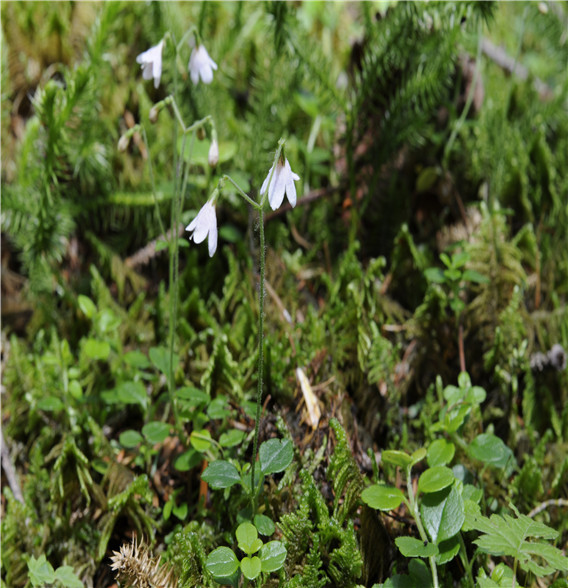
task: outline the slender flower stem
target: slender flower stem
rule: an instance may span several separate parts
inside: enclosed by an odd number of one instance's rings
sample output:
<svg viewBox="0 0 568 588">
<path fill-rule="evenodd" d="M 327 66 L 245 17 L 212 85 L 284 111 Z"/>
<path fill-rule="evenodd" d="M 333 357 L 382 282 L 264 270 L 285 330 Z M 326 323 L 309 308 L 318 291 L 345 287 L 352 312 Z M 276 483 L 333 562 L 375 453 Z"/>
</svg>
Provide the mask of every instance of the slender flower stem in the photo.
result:
<svg viewBox="0 0 568 588">
<path fill-rule="evenodd" d="M 421 538 L 423 541 L 428 542 L 428 538 L 422 523 L 415 494 L 412 486 L 411 467 L 410 465 L 406 470 L 407 490 L 409 500 L 408 504 L 411 514 L 415 521 Z M 435 560 L 435 556 L 430 556 L 429 559 L 432 575 L 434 588 L 438 588 L 439 584 L 436 564 Z"/>
<path fill-rule="evenodd" d="M 222 187 L 222 182 L 227 179 L 235 187 L 239 193 L 245 200 L 247 202 L 255 209 L 260 211 L 261 209 L 260 205 L 250 198 L 230 176 L 224 175 L 219 181 L 218 186 L 220 190 Z"/>
<path fill-rule="evenodd" d="M 258 343 L 258 382 L 256 403 L 255 432 L 253 444 L 253 451 L 251 473 L 252 505 L 252 517 L 256 512 L 256 507 L 257 493 L 255 483 L 255 468 L 258 448 L 259 426 L 263 389 L 263 366 L 264 362 L 263 343 L 264 336 L 263 332 L 264 328 L 264 301 L 265 279 L 265 245 L 264 222 L 264 214 L 261 207 L 259 213 L 260 248 L 259 257 L 260 282 L 259 287 L 259 320 Z"/>
</svg>

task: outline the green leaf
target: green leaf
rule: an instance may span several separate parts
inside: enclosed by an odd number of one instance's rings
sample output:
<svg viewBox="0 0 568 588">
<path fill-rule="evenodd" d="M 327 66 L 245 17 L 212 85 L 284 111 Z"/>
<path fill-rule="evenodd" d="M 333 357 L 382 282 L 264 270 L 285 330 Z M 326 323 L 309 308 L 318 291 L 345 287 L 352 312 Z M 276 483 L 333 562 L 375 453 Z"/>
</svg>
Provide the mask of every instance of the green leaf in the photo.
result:
<svg viewBox="0 0 568 588">
<path fill-rule="evenodd" d="M 208 450 L 211 446 L 211 432 L 205 429 L 197 431 L 192 431 L 190 438 L 190 443 L 194 449 L 200 452 L 204 452 Z"/>
<path fill-rule="evenodd" d="M 196 388 L 192 387 L 184 387 L 179 389 L 175 391 L 176 398 L 182 401 L 182 405 L 187 408 L 194 408 L 205 405 L 210 399 L 209 395 L 202 391 Z"/>
<path fill-rule="evenodd" d="M 153 421 L 146 424 L 142 429 L 142 433 L 148 442 L 152 445 L 162 443 L 168 436 L 170 432 L 171 426 L 167 423 L 159 421 Z"/>
<path fill-rule="evenodd" d="M 64 409 L 65 405 L 63 403 L 59 398 L 52 396 L 47 396 L 47 397 L 40 399 L 37 404 L 37 408 L 44 411 L 49 412 L 58 412 Z"/>
<path fill-rule="evenodd" d="M 429 445 L 427 460 L 430 467 L 443 466 L 451 462 L 455 452 L 455 445 L 445 439 L 438 439 Z"/>
<path fill-rule="evenodd" d="M 123 359 L 126 364 L 134 368 L 139 369 L 146 369 L 151 365 L 147 357 L 142 352 L 135 350 L 125 353 Z"/>
<path fill-rule="evenodd" d="M 455 478 L 452 470 L 444 466 L 437 466 L 430 468 L 422 473 L 419 479 L 418 487 L 419 491 L 427 493 L 437 492 L 453 484 Z"/>
<path fill-rule="evenodd" d="M 119 438 L 119 442 L 123 447 L 128 448 L 133 448 L 137 446 L 142 443 L 144 439 L 140 433 L 134 430 L 126 430 L 120 434 Z"/>
<path fill-rule="evenodd" d="M 268 573 L 279 570 L 283 565 L 287 556 L 287 552 L 285 547 L 280 541 L 270 541 L 261 547 L 259 555 L 261 562 L 261 568 L 263 572 Z"/>
<path fill-rule="evenodd" d="M 143 410 L 147 409 L 149 401 L 148 395 L 144 386 L 140 381 L 130 381 L 128 382 L 124 382 L 117 386 L 114 391 L 115 397 L 115 401 L 126 404 L 138 404 Z"/>
<path fill-rule="evenodd" d="M 568 560 L 559 549 L 547 543 L 543 543 L 540 539 L 550 541 L 557 538 L 558 532 L 545 525 L 517 512 L 517 518 L 507 515 L 492 515 L 489 519 L 480 514 L 478 505 L 468 501 L 464 529 L 475 529 L 484 534 L 474 541 L 483 552 L 498 556 L 509 556 L 518 560 L 520 565 L 525 571 L 529 571 L 539 577 L 558 571 L 568 572 Z M 529 537 L 536 540 L 528 541 Z"/>
<path fill-rule="evenodd" d="M 429 282 L 437 283 L 441 284 L 445 282 L 446 278 L 445 278 L 444 273 L 440 268 L 436 267 L 431 267 L 424 270 L 424 274 L 426 278 Z"/>
<path fill-rule="evenodd" d="M 384 450 L 381 455 L 381 461 L 387 463 L 401 467 L 405 469 L 412 464 L 412 457 L 406 453 L 402 451 L 394 450 Z"/>
<path fill-rule="evenodd" d="M 223 419 L 230 415 L 230 411 L 226 409 L 227 401 L 226 396 L 219 396 L 211 401 L 207 409 L 207 415 L 212 419 Z"/>
<path fill-rule="evenodd" d="M 272 535 L 275 531 L 275 525 L 273 521 L 268 516 L 260 514 L 254 515 L 254 524 L 258 531 L 261 535 L 268 536 Z"/>
<path fill-rule="evenodd" d="M 251 557 L 253 558 L 245 557 L 243 558 L 240 563 L 241 570 L 244 576 L 249 580 L 253 580 L 259 576 L 261 572 L 261 561 L 258 556 Z"/>
<path fill-rule="evenodd" d="M 460 541 L 459 536 L 457 533 L 456 535 L 446 540 L 442 541 L 438 543 L 438 548 L 439 552 L 436 558 L 436 562 L 438 565 L 442 565 L 452 560 L 459 551 L 460 547 Z"/>
<path fill-rule="evenodd" d="M 174 464 L 174 468 L 179 471 L 187 471 L 194 467 L 203 461 L 203 457 L 200 453 L 193 449 L 190 449 L 183 453 L 175 460 Z"/>
<path fill-rule="evenodd" d="M 283 440 L 279 439 L 271 439 L 261 444 L 259 452 L 259 456 L 261 467 L 261 471 L 265 474 L 277 473 L 286 469 L 293 459 L 293 450 L 292 443 L 287 439 Z"/>
<path fill-rule="evenodd" d="M 106 360 L 109 356 L 111 348 L 109 343 L 105 341 L 101 341 L 94 339 L 90 338 L 85 340 L 83 350 L 84 348 L 84 352 L 89 359 L 98 360 Z"/>
<path fill-rule="evenodd" d="M 425 543 L 422 541 L 413 537 L 396 537 L 395 542 L 401 553 L 406 557 L 430 557 L 436 555 L 438 552 L 438 548 L 432 543 Z"/>
<path fill-rule="evenodd" d="M 96 312 L 96 307 L 93 301 L 89 297 L 82 295 L 78 295 L 78 305 L 80 309 L 87 318 L 91 319 L 95 316 Z"/>
<path fill-rule="evenodd" d="M 475 283 L 489 283 L 490 279 L 486 276 L 474 270 L 468 269 L 464 271 L 462 278 L 467 281 Z"/>
<path fill-rule="evenodd" d="M 468 452 L 469 456 L 482 462 L 487 465 L 501 469 L 511 469 L 516 467 L 516 461 L 512 450 L 498 437 L 492 434 L 482 433 L 475 438 L 470 444 L 468 448 Z"/>
<path fill-rule="evenodd" d="M 412 463 L 411 461 L 412 466 L 414 466 L 425 458 L 427 454 L 427 452 L 425 448 L 421 447 L 412 453 L 411 457 Z"/>
<path fill-rule="evenodd" d="M 434 493 L 425 494 L 420 505 L 420 511 L 425 528 L 433 542 L 437 544 L 450 538 L 457 534 L 461 529 L 465 519 L 463 498 L 455 485 L 450 488 L 446 488 L 438 492 Z"/>
<path fill-rule="evenodd" d="M 398 508 L 403 500 L 404 496 L 402 492 L 397 488 L 383 485 L 376 484 L 364 489 L 361 495 L 361 499 L 372 508 L 380 510 L 392 510 Z"/>
<path fill-rule="evenodd" d="M 46 559 L 45 553 L 43 554 L 37 559 L 32 555 L 27 562 L 28 568 L 29 579 L 34 587 L 37 586 L 43 586 L 46 584 L 52 584 L 55 580 L 55 574 L 52 566 Z"/>
<path fill-rule="evenodd" d="M 188 511 L 188 505 L 187 503 L 183 503 L 177 506 L 174 506 L 173 510 L 173 514 L 180 520 L 183 521 L 187 517 Z"/>
<path fill-rule="evenodd" d="M 236 536 L 239 548 L 249 555 L 256 553 L 262 545 L 262 541 L 258 537 L 258 532 L 255 526 L 249 522 L 243 522 L 238 527 L 236 531 Z"/>
<path fill-rule="evenodd" d="M 222 546 L 216 549 L 208 555 L 206 562 L 206 568 L 213 576 L 222 578 L 225 577 L 229 577 L 239 568 L 239 562 L 234 552 L 230 548 Z"/>
<path fill-rule="evenodd" d="M 149 356 L 152 363 L 155 367 L 167 377 L 169 377 L 169 370 L 170 354 L 168 349 L 164 347 L 152 347 L 149 351 Z M 173 356 L 172 368 L 174 373 L 179 363 L 179 356 L 175 353 Z"/>
<path fill-rule="evenodd" d="M 120 327 L 121 323 L 121 319 L 117 316 L 110 310 L 110 309 L 106 308 L 100 311 L 97 321 L 97 325 L 100 332 L 105 333 L 109 333 L 115 331 Z"/>
<path fill-rule="evenodd" d="M 237 429 L 232 429 L 222 434 L 219 439 L 219 442 L 222 447 L 233 447 L 239 445 L 242 441 L 245 435 L 245 432 Z"/>
<path fill-rule="evenodd" d="M 234 465 L 226 461 L 218 460 L 211 463 L 202 474 L 202 479 L 208 483 L 212 488 L 217 489 L 228 488 L 241 481 L 239 473 Z"/>
<path fill-rule="evenodd" d="M 70 566 L 60 566 L 55 572 L 55 579 L 61 583 L 65 588 L 83 588 L 84 584 L 76 575 L 72 567 Z"/>
<path fill-rule="evenodd" d="M 168 249 L 169 245 L 170 244 L 166 241 L 162 240 L 157 240 L 155 246 L 155 252 L 158 252 L 163 250 Z"/>
</svg>

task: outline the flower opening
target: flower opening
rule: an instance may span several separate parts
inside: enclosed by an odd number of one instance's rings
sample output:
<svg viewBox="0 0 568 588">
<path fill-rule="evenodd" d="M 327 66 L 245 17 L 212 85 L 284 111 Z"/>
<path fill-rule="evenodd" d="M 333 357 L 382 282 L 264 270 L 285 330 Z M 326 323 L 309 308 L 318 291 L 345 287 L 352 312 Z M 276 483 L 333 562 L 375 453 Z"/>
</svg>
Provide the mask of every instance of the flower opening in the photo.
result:
<svg viewBox="0 0 568 588">
<path fill-rule="evenodd" d="M 143 70 L 143 79 L 148 80 L 153 78 L 155 88 L 159 87 L 162 70 L 162 52 L 164 41 L 162 40 L 157 45 L 138 55 L 136 59 L 137 63 L 141 64 L 142 72 Z"/>
<path fill-rule="evenodd" d="M 268 174 L 261 187 L 260 194 L 264 195 L 268 189 L 268 197 L 271 208 L 275 210 L 281 206 L 285 193 L 292 207 L 296 206 L 296 190 L 294 182 L 300 179 L 298 175 L 292 171 L 287 158 L 282 162 L 280 158 L 276 165 L 276 169 L 272 166 Z"/>
<path fill-rule="evenodd" d="M 202 242 L 208 235 L 208 251 L 211 258 L 216 251 L 218 238 L 215 206 L 212 199 L 205 203 L 191 223 L 187 226 L 185 230 L 194 232 L 188 237 L 198 244 Z"/>
<path fill-rule="evenodd" d="M 212 60 L 204 46 L 200 44 L 192 50 L 188 67 L 193 84 L 198 84 L 200 77 L 204 84 L 210 84 L 213 79 L 213 70 L 217 70 L 217 64 Z"/>
</svg>

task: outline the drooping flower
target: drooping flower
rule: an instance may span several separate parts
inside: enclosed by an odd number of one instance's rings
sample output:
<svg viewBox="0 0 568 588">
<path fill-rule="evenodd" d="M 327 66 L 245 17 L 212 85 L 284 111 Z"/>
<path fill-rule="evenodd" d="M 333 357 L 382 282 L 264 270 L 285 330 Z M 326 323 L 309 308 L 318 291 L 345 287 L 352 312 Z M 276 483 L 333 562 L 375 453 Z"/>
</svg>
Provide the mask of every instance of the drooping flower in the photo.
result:
<svg viewBox="0 0 568 588">
<path fill-rule="evenodd" d="M 219 161 L 219 147 L 217 139 L 214 138 L 211 143 L 210 148 L 208 154 L 208 163 L 210 167 L 215 168 Z"/>
<path fill-rule="evenodd" d="M 193 231 L 189 238 L 194 240 L 195 243 L 200 244 L 208 235 L 208 248 L 210 257 L 212 257 L 216 251 L 218 238 L 215 206 L 212 199 L 206 202 L 191 223 L 186 227 L 185 231 Z"/>
<path fill-rule="evenodd" d="M 192 50 L 188 67 L 193 84 L 198 84 L 200 78 L 206 84 L 210 84 L 213 79 L 213 70 L 217 70 L 217 64 L 212 60 L 204 46 L 200 44 Z"/>
<path fill-rule="evenodd" d="M 154 84 L 155 88 L 159 87 L 162 70 L 162 52 L 164 41 L 162 40 L 157 45 L 138 55 L 136 59 L 137 63 L 141 64 L 143 72 L 143 77 L 145 80 L 154 79 Z"/>
<path fill-rule="evenodd" d="M 289 163 L 287 159 L 282 162 L 281 157 L 276 165 L 276 170 L 273 165 L 268 174 L 261 187 L 260 194 L 263 195 L 268 189 L 268 197 L 271 208 L 275 210 L 281 206 L 285 193 L 292 207 L 296 206 L 296 190 L 294 182 L 300 179 L 298 175 L 292 171 Z"/>
</svg>

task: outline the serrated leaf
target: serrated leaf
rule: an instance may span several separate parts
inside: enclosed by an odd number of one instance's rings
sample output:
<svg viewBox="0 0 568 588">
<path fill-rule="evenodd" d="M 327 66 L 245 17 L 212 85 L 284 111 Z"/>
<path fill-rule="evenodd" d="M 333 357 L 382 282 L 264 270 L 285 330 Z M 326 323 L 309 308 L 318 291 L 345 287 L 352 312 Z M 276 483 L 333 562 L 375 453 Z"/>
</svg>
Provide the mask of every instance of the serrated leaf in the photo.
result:
<svg viewBox="0 0 568 588">
<path fill-rule="evenodd" d="M 55 570 L 55 579 L 61 583 L 63 587 L 68 588 L 83 588 L 84 586 L 83 582 L 78 578 L 71 566 L 62 566 Z"/>
<path fill-rule="evenodd" d="M 292 443 L 287 439 L 271 439 L 261 444 L 259 452 L 259 456 L 262 473 L 267 474 L 277 473 L 283 471 L 289 466 L 293 459 L 293 450 Z"/>
<path fill-rule="evenodd" d="M 221 578 L 226 577 L 230 577 L 239 568 L 239 562 L 234 552 L 230 548 L 222 546 L 216 549 L 209 554 L 206 561 L 206 568 L 213 576 Z"/>
<path fill-rule="evenodd" d="M 430 557 L 436 555 L 438 552 L 438 548 L 432 543 L 426 543 L 414 537 L 396 537 L 395 542 L 401 553 L 406 557 Z"/>
<path fill-rule="evenodd" d="M 438 492 L 425 494 L 422 499 L 420 506 L 420 511 L 425 529 L 433 542 L 437 544 L 450 538 L 457 534 L 460 530 L 465 519 L 463 500 L 455 485 L 450 488 L 446 488 Z"/>
<path fill-rule="evenodd" d="M 259 576 L 261 572 L 261 559 L 257 556 L 251 557 L 245 557 L 241 560 L 240 564 L 241 570 L 244 576 L 249 580 L 253 580 Z"/>
<path fill-rule="evenodd" d="M 37 586 L 43 586 L 46 584 L 52 584 L 55 579 L 55 575 L 53 567 L 46 559 L 45 554 L 41 554 L 37 559 L 33 556 L 30 557 L 28 561 L 28 571 L 29 579 L 34 587 Z"/>
<path fill-rule="evenodd" d="M 430 493 L 437 492 L 453 484 L 455 478 L 452 470 L 444 466 L 437 466 L 430 468 L 422 473 L 419 479 L 418 488 L 420 492 Z"/>
<path fill-rule="evenodd" d="M 361 495 L 361 498 L 369 507 L 380 510 L 392 510 L 398 508 L 402 502 L 404 497 L 403 493 L 397 488 L 377 484 L 364 489 Z"/>
<path fill-rule="evenodd" d="M 279 570 L 283 565 L 286 559 L 287 551 L 284 545 L 278 541 L 270 541 L 261 547 L 259 555 L 261 562 L 261 568 L 263 572 L 268 573 Z"/>
<path fill-rule="evenodd" d="M 202 474 L 202 479 L 208 483 L 212 488 L 217 489 L 228 488 L 241 481 L 239 473 L 234 465 L 228 462 L 222 460 L 218 460 L 211 463 Z"/>
</svg>

